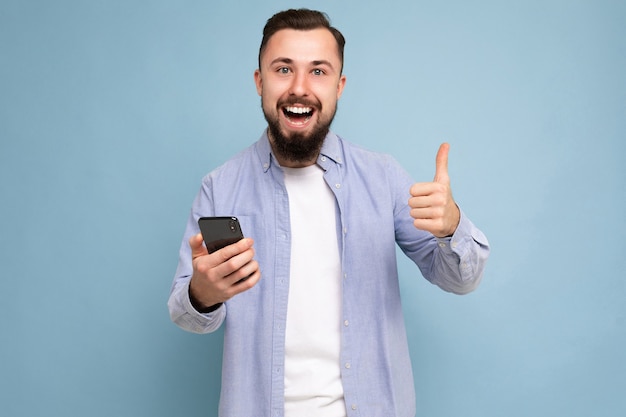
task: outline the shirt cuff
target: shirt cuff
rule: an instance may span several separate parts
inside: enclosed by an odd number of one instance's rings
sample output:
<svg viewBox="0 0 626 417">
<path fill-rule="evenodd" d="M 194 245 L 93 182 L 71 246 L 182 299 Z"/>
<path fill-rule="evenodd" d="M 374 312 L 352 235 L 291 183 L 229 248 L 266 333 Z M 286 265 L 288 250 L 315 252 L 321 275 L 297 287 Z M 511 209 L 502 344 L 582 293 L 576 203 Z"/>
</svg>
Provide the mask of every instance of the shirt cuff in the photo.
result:
<svg viewBox="0 0 626 417">
<path fill-rule="evenodd" d="M 197 310 L 192 304 L 189 292 L 190 291 L 189 287 L 190 283 L 186 283 L 186 289 L 185 294 L 183 297 L 183 304 L 184 308 L 188 314 L 190 314 L 199 318 L 201 317 L 209 319 L 214 316 L 214 313 L 223 308 L 225 304 L 220 303 L 219 307 L 214 308 L 209 312 L 202 312 Z"/>
<path fill-rule="evenodd" d="M 462 282 L 479 282 L 485 262 L 489 252 L 489 245 L 486 237 L 461 211 L 461 215 L 459 224 L 453 235 L 445 238 L 437 238 L 437 243 L 442 254 L 449 259 L 455 259 Z M 449 263 L 451 267 L 453 263 Z"/>
</svg>

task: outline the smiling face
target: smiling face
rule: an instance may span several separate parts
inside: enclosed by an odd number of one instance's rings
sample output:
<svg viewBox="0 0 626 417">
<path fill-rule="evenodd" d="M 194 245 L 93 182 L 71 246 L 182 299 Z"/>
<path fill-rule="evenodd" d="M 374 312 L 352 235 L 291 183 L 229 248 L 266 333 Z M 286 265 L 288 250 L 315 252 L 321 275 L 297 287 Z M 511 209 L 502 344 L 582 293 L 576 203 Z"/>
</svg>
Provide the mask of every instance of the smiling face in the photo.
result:
<svg viewBox="0 0 626 417">
<path fill-rule="evenodd" d="M 341 75 L 342 62 L 339 56 L 337 42 L 328 29 L 321 28 L 303 31 L 290 29 L 279 30 L 269 40 L 260 60 L 260 68 L 256 70 L 254 76 L 258 94 L 261 96 L 263 112 L 268 123 L 269 138 L 274 152 L 280 164 L 289 167 L 299 167 L 311 165 L 315 162 L 335 114 L 338 100 L 342 93 L 345 83 L 345 76 Z"/>
</svg>

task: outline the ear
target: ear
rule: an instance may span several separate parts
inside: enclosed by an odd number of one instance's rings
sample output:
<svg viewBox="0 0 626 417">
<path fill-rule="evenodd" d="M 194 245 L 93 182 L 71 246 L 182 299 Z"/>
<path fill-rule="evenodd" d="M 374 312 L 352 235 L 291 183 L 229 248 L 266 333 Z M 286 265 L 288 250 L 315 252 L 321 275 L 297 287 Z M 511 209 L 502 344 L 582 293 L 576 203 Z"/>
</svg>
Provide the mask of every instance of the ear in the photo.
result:
<svg viewBox="0 0 626 417">
<path fill-rule="evenodd" d="M 261 96 L 262 94 L 262 77 L 260 69 L 256 69 L 254 73 L 254 79 L 258 95 Z"/>
<path fill-rule="evenodd" d="M 337 87 L 337 99 L 339 99 L 341 97 L 343 90 L 345 86 L 346 81 L 346 77 L 345 75 L 341 75 Z"/>
</svg>

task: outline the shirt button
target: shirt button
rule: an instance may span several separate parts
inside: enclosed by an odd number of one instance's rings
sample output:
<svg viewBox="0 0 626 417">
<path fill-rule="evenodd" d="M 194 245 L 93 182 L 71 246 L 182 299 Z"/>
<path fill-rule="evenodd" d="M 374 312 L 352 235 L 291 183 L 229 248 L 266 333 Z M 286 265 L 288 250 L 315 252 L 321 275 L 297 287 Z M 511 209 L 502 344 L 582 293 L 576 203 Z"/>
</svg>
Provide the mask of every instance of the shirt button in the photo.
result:
<svg viewBox="0 0 626 417">
<path fill-rule="evenodd" d="M 326 161 L 326 157 L 324 156 L 322 156 L 321 159 L 321 161 L 325 162 Z"/>
<path fill-rule="evenodd" d="M 345 368 L 348 369 L 350 369 L 351 365 L 349 362 L 345 364 Z"/>
<path fill-rule="evenodd" d="M 352 404 L 351 407 L 352 410 L 356 410 L 357 409 L 357 405 L 356 404 Z"/>
<path fill-rule="evenodd" d="M 349 326 L 349 321 L 347 320 L 344 321 L 344 326 L 347 326 L 345 327 Z"/>
<path fill-rule="evenodd" d="M 447 246 L 446 245 L 445 243 L 439 243 L 439 247 L 443 248 Z"/>
<path fill-rule="evenodd" d="M 341 188 L 341 184 L 337 183 L 336 185 L 335 183 L 335 187 L 338 189 Z"/>
</svg>

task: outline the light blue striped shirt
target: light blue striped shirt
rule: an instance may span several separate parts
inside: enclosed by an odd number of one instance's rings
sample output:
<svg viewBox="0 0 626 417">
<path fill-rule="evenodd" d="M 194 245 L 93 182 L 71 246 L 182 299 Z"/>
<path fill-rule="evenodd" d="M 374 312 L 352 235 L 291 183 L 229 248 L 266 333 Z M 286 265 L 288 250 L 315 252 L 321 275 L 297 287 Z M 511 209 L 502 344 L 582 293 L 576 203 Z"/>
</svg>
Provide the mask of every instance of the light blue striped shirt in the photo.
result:
<svg viewBox="0 0 626 417">
<path fill-rule="evenodd" d="M 185 330 L 198 333 L 209 333 L 224 325 L 224 349 L 221 396 L 219 408 L 220 417 L 281 417 L 284 413 L 284 358 L 291 244 L 288 197 L 281 168 L 273 157 L 266 133 L 258 141 L 206 176 L 194 202 L 180 251 L 180 258 L 168 304 L 172 320 Z M 392 157 L 364 150 L 329 132 L 317 161 L 325 172 L 324 178 L 336 197 L 338 238 L 342 268 L 341 375 L 348 417 L 413 417 L 415 413 L 415 398 L 412 372 L 401 305 L 396 258 L 396 244 L 415 262 L 426 279 L 447 291 L 462 294 L 472 291 L 479 283 L 489 251 L 487 239 L 462 213 L 459 225 L 453 237 L 440 239 L 415 228 L 408 207 L 409 189 L 414 182 Z M 255 287 L 234 297 L 211 314 L 199 314 L 190 304 L 188 290 L 192 269 L 188 239 L 198 232 L 197 219 L 203 216 L 238 216 L 244 235 L 254 238 L 256 258 L 260 265 L 262 277 Z M 320 300 L 319 309 L 324 308 L 324 300 Z"/>
</svg>

